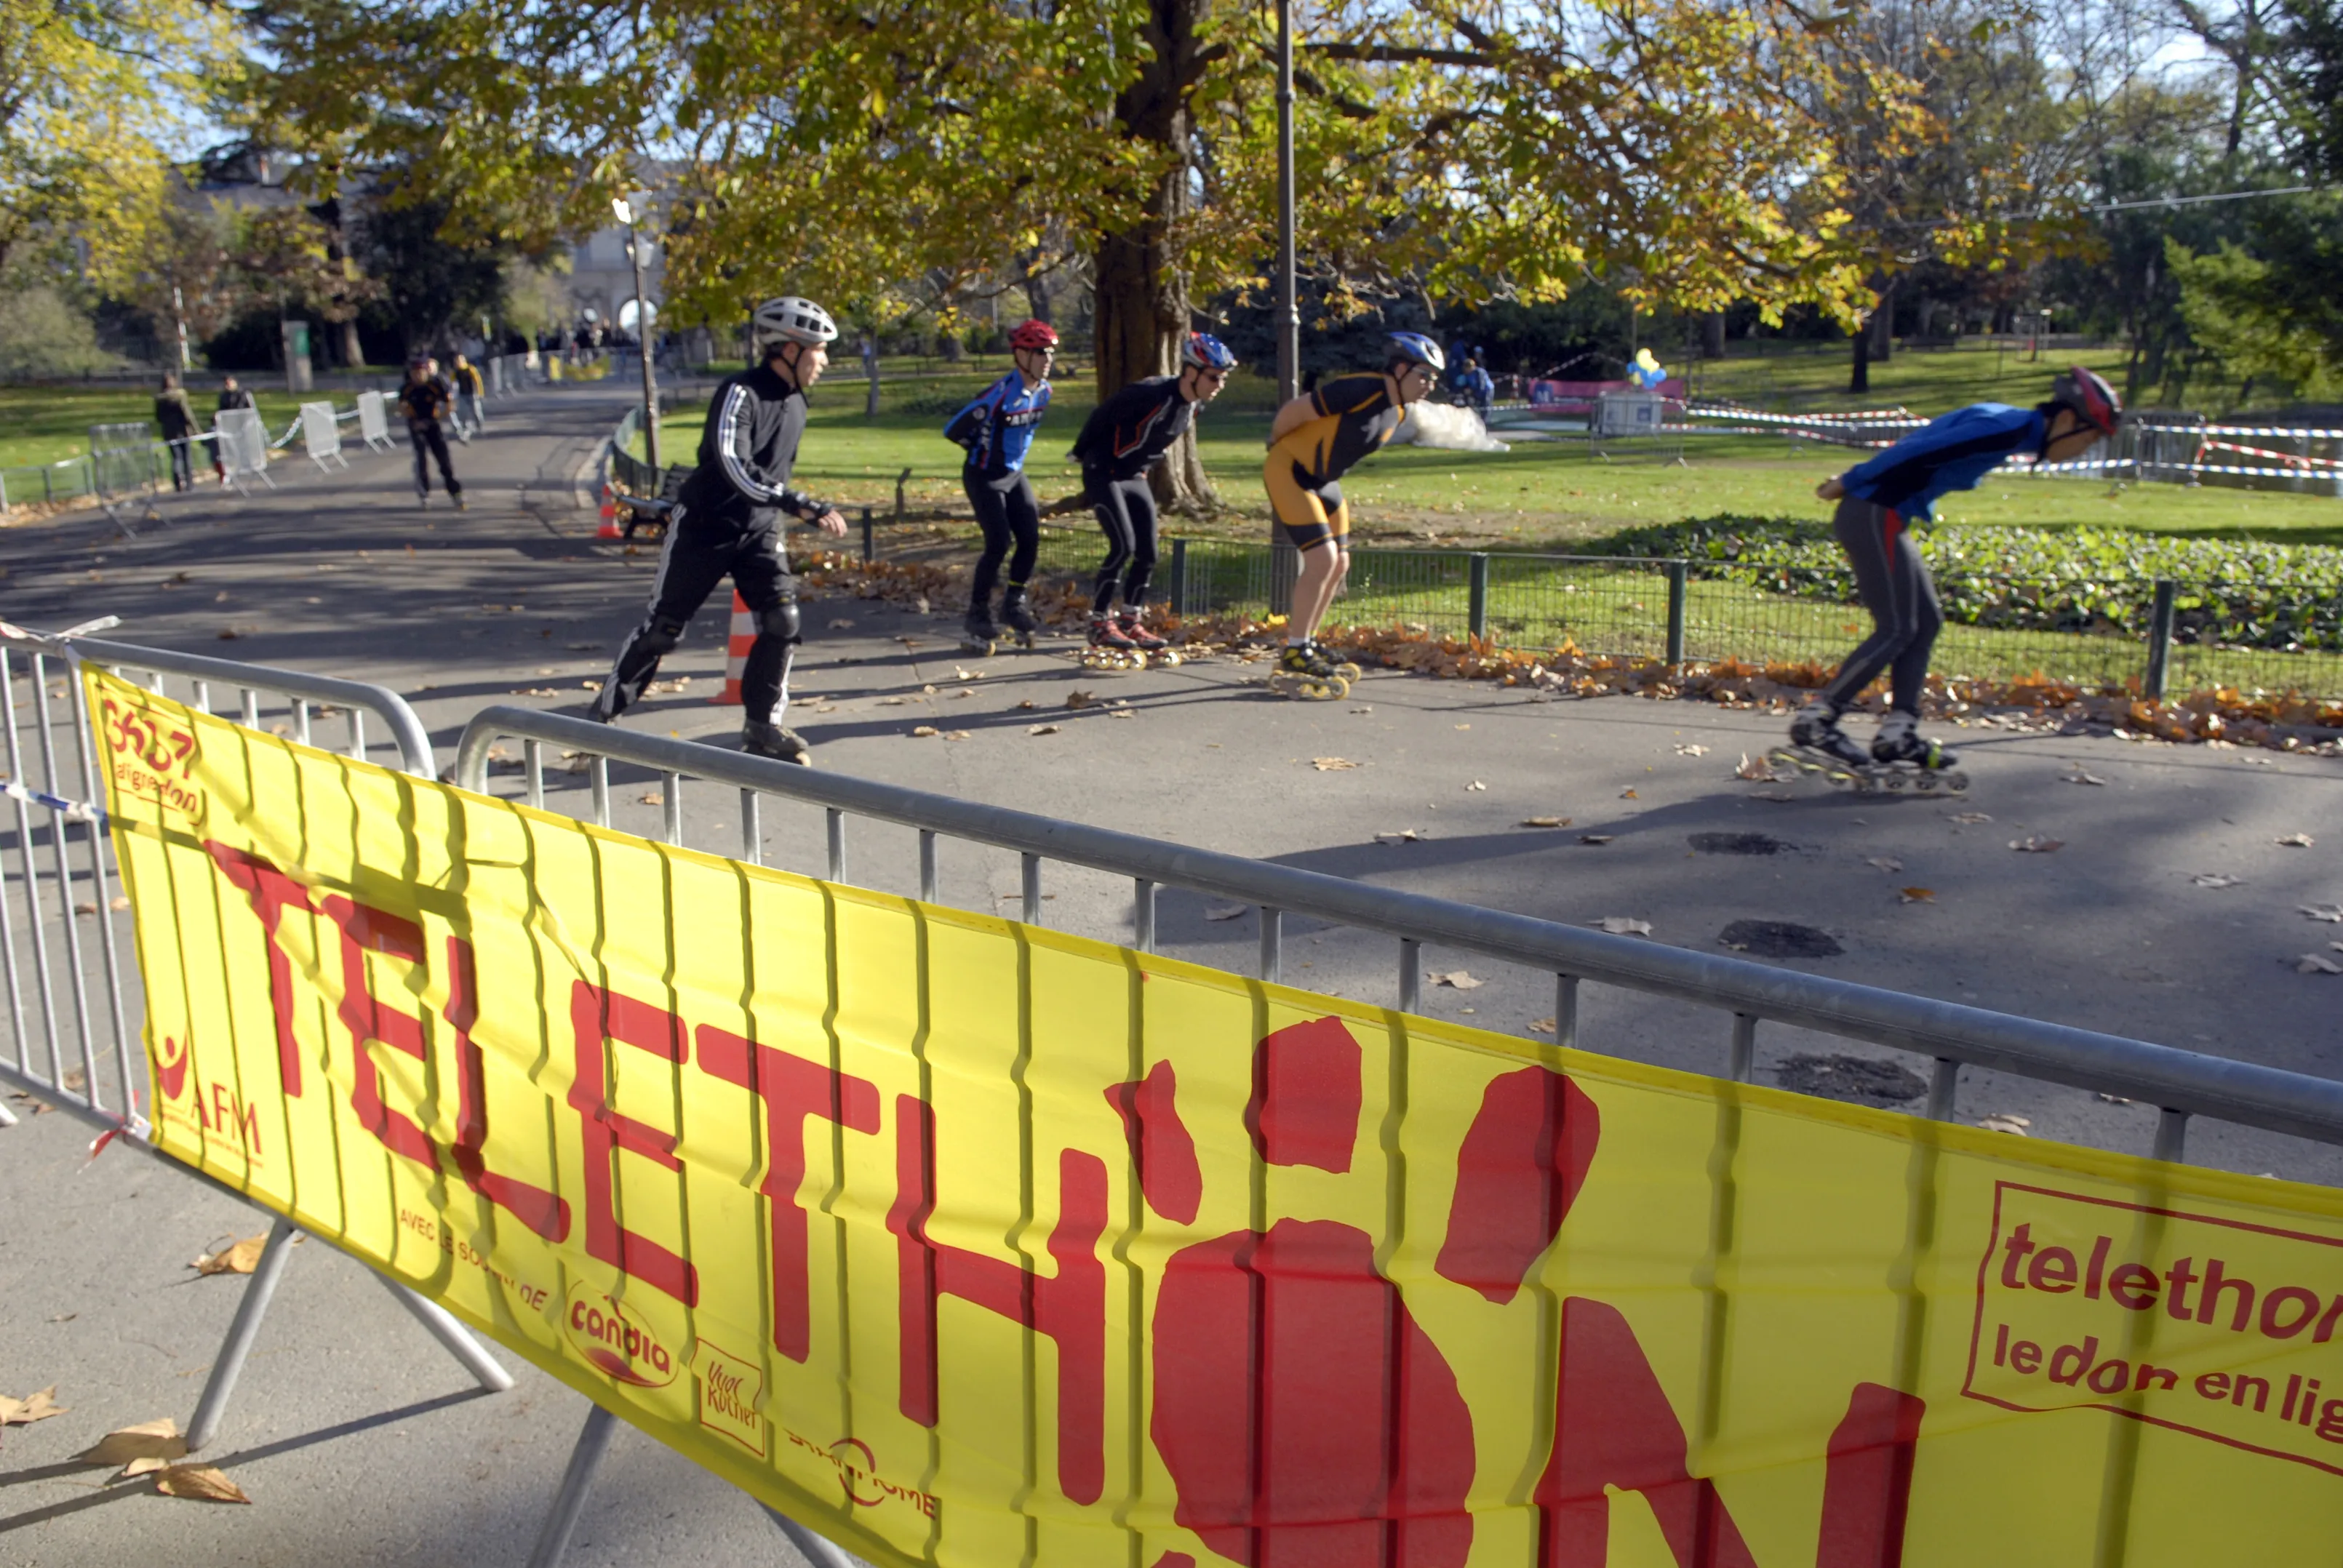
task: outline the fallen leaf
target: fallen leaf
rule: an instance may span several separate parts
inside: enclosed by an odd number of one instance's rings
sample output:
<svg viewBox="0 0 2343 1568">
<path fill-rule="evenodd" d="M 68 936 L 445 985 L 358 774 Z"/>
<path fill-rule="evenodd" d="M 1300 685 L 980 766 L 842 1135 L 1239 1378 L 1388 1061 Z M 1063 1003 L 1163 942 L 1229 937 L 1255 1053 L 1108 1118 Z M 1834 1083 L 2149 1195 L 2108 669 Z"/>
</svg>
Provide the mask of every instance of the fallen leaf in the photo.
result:
<svg viewBox="0 0 2343 1568">
<path fill-rule="evenodd" d="M 639 798 L 639 803 L 649 805 L 661 805 L 665 804 L 662 791 L 648 791 Z"/>
<path fill-rule="evenodd" d="M 2298 973 L 2343 974 L 2343 964 L 2322 954 L 2306 953 L 2298 957 L 2294 961 Z"/>
<path fill-rule="evenodd" d="M 1061 732 L 1061 726 L 1052 723 L 1042 723 L 1029 726 L 1027 732 L 1030 736 L 1045 736 Z"/>
<path fill-rule="evenodd" d="M 1320 771 L 1347 770 L 1356 769 L 1360 764 L 1342 757 L 1322 757 L 1312 759 L 1312 764 L 1314 769 Z"/>
<path fill-rule="evenodd" d="M 2086 769 L 2077 767 L 2074 772 L 2060 775 L 2062 781 L 2081 785 L 2097 786 L 2105 786 L 2106 780 L 2090 773 Z"/>
<path fill-rule="evenodd" d="M 1698 758 L 1706 755 L 1710 749 L 1706 746 L 1695 744 L 1677 744 L 1674 749 L 1676 754 Z"/>
<path fill-rule="evenodd" d="M 964 688 L 951 692 L 950 699 L 965 699 L 973 698 L 976 694 L 971 689 Z"/>
<path fill-rule="evenodd" d="M 1460 990 L 1469 990 L 1480 988 L 1485 982 L 1470 975 L 1466 970 L 1460 970 L 1453 971 L 1433 971 L 1426 977 L 1436 986 L 1445 986 Z"/>
<path fill-rule="evenodd" d="M 1484 782 L 1478 780 L 1471 781 L 1466 787 L 1466 792 L 1485 791 L 1487 788 Z"/>
<path fill-rule="evenodd" d="M 1594 922 L 1607 933 L 1614 934 L 1649 935 L 1653 929 L 1649 922 L 1622 916 L 1609 916 Z"/>
<path fill-rule="evenodd" d="M 2047 853 L 2054 852 L 2063 847 L 2064 841 L 2037 835 L 2033 835 L 2024 839 L 2009 841 L 2009 848 L 2014 851 L 2034 853 Z"/>
<path fill-rule="evenodd" d="M 965 729 L 954 729 L 945 732 L 942 738 L 949 741 L 959 741 L 970 739 L 971 732 Z"/>
<path fill-rule="evenodd" d="M 66 1412 L 71 1408 L 56 1404 L 54 1400 L 56 1386 L 53 1384 L 21 1399 L 0 1395 L 0 1425 L 26 1424 Z"/>
<path fill-rule="evenodd" d="M 1020 701 L 1016 706 L 1017 710 L 1031 711 L 1035 710 L 1037 704 L 1031 699 Z"/>
<path fill-rule="evenodd" d="M 2005 1113 L 1995 1113 L 1979 1120 L 1975 1125 L 1982 1129 L 2019 1136 L 2028 1136 L 2027 1130 L 2030 1126 L 2030 1121 L 2024 1117 Z"/>
<path fill-rule="evenodd" d="M 1982 812 L 1971 811 L 1956 814 L 1949 820 L 1963 825 L 1979 825 L 1988 823 L 1993 820 L 1990 815 Z"/>
<path fill-rule="evenodd" d="M 1639 798 L 1637 792 L 1633 787 L 1623 789 L 1619 798 L 1624 799 L 1634 799 Z"/>
<path fill-rule="evenodd" d="M 580 681 L 580 689 L 592 691 L 600 691 L 603 682 L 589 679 Z"/>
<path fill-rule="evenodd" d="M 161 1471 L 156 1483 L 156 1490 L 166 1495 L 185 1499 L 226 1503 L 249 1504 L 251 1500 L 216 1467 L 199 1465 L 175 1465 Z"/>
<path fill-rule="evenodd" d="M 2244 879 L 2216 873 L 2199 873 L 2190 879 L 2196 887 L 2217 890 L 2243 885 Z"/>
<path fill-rule="evenodd" d="M 853 619 L 845 618 L 836 618 L 829 620 L 826 628 L 834 630 L 851 629 L 857 625 Z"/>
<path fill-rule="evenodd" d="M 1904 868 L 1903 863 L 1898 859 L 1889 857 L 1874 857 L 1866 859 L 1866 864 L 1889 873 L 1900 872 Z"/>
<path fill-rule="evenodd" d="M 94 901 L 76 901 L 74 907 L 75 913 L 82 915 L 95 915 L 97 911 L 97 907 Z"/>
<path fill-rule="evenodd" d="M 551 688 L 538 687 L 539 688 L 516 689 L 512 694 L 533 698 L 548 698 L 562 695 L 558 689 Z"/>
<path fill-rule="evenodd" d="M 1523 819 L 1519 825 L 1531 828 L 1550 829 L 1566 828 L 1571 825 L 1572 819 L 1557 816 L 1539 816 Z"/>
<path fill-rule="evenodd" d="M 126 895 L 118 895 L 110 901 L 109 908 L 117 912 L 126 910 L 131 907 L 130 900 Z"/>
<path fill-rule="evenodd" d="M 252 1274 L 259 1259 L 266 1239 L 264 1233 L 242 1240 L 216 1253 L 204 1253 L 189 1264 L 202 1276 L 226 1273 Z"/>
<path fill-rule="evenodd" d="M 1210 921 L 1224 921 L 1237 919 L 1247 913 L 1251 907 L 1242 903 L 1206 908 L 1204 918 Z"/>
<path fill-rule="evenodd" d="M 1077 689 L 1070 691 L 1064 700 L 1063 707 L 1070 710 L 1079 710 L 1099 705 L 1099 699 L 1090 691 Z"/>
<path fill-rule="evenodd" d="M 1742 753 L 1735 776 L 1738 780 L 1769 782 L 1775 780 L 1775 772 L 1769 761 L 1764 759 L 1753 759 L 1747 753 Z"/>
<path fill-rule="evenodd" d="M 1533 1020 L 1527 1026 L 1528 1032 L 1548 1035 L 1554 1035 L 1556 1030 L 1556 1020 L 1553 1016 Z"/>
<path fill-rule="evenodd" d="M 2343 922 L 2343 904 L 2300 906 L 2300 912 L 2311 920 L 2331 923 Z"/>
<path fill-rule="evenodd" d="M 1581 834 L 1577 840 L 1581 845 L 1594 846 L 1604 845 L 1614 841 L 1614 835 L 1602 834 Z"/>
<path fill-rule="evenodd" d="M 2135 1102 L 2131 1099 L 2102 1091 L 2097 1093 L 2097 1099 L 2103 1102 L 2114 1105 L 2129 1105 Z"/>
<path fill-rule="evenodd" d="M 878 705 L 886 706 L 904 705 L 908 699 L 900 696 L 890 696 L 878 699 Z"/>
<path fill-rule="evenodd" d="M 1900 902 L 1910 903 L 1933 902 L 1935 898 L 1935 892 L 1933 889 L 1923 887 L 1908 887 L 1899 890 Z"/>
<path fill-rule="evenodd" d="M 1379 832 L 1373 836 L 1378 842 L 1418 842 L 1426 839 L 1430 836 L 1412 828 L 1395 831 Z"/>
<path fill-rule="evenodd" d="M 173 1418 L 166 1417 L 108 1432 L 98 1443 L 73 1457 L 77 1462 L 111 1466 L 126 1465 L 141 1459 L 176 1460 L 187 1452 L 186 1443 Z"/>
<path fill-rule="evenodd" d="M 2303 833 L 2295 833 L 2278 837 L 2275 841 L 2278 845 L 2286 847 L 2308 848 L 2313 846 L 2314 840 L 2310 835 Z"/>
<path fill-rule="evenodd" d="M 930 738 L 938 736 L 940 732 L 937 727 L 930 725 L 920 725 L 914 728 L 909 734 L 913 738 Z"/>
</svg>

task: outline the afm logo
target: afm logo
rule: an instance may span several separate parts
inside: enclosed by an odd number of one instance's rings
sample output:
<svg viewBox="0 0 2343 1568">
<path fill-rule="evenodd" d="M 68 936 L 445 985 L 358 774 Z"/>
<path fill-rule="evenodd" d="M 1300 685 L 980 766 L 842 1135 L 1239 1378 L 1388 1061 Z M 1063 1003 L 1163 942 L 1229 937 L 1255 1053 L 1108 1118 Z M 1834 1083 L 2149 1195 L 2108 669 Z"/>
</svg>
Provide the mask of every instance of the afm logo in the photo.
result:
<svg viewBox="0 0 2343 1568">
<path fill-rule="evenodd" d="M 662 1387 L 674 1381 L 680 1370 L 677 1358 L 639 1317 L 629 1315 L 618 1302 L 593 1285 L 582 1283 L 572 1288 L 568 1300 L 565 1326 L 572 1344 L 594 1365 L 618 1382 L 647 1388 Z"/>
<path fill-rule="evenodd" d="M 164 1111 L 187 1120 L 189 1114 L 205 1133 L 218 1138 L 235 1137 L 249 1157 L 257 1161 L 263 1152 L 257 1107 L 244 1101 L 233 1085 L 218 1081 L 190 1082 L 191 1051 L 186 1044 L 166 1035 L 153 1051 L 154 1070 Z"/>
</svg>

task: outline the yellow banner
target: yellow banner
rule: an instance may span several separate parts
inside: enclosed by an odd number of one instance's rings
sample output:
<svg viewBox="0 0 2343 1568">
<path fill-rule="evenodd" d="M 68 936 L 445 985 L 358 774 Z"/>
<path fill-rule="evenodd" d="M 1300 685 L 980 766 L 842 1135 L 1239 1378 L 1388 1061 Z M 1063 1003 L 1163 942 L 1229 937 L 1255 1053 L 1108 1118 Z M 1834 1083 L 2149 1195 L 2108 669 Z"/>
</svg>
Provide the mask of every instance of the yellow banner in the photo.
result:
<svg viewBox="0 0 2343 1568">
<path fill-rule="evenodd" d="M 651 843 L 257 735 L 91 671 L 116 843 L 136 913 L 160 1145 L 403 1280 L 648 1432 L 875 1562 L 1179 1568 L 1209 1563 L 1816 1568 L 2328 1562 L 2343 1533 L 2343 1204 L 2336 1192 L 2023 1141 L 1483 1034 L 1067 936 Z"/>
</svg>

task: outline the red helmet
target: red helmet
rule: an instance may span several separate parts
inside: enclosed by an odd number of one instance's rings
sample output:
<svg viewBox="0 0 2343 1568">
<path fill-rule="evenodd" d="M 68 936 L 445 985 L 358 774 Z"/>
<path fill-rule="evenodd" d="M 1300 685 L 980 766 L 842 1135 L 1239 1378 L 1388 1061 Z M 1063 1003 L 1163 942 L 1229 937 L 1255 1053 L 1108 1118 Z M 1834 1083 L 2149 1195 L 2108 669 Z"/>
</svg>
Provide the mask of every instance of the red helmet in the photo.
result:
<svg viewBox="0 0 2343 1568">
<path fill-rule="evenodd" d="M 2104 435 L 2112 435 L 2123 419 L 2120 397 L 2105 378 L 2087 368 L 2074 366 L 2055 378 L 2049 400 L 2056 405 L 2073 410 L 2080 419 Z"/>
<path fill-rule="evenodd" d="M 1060 342 L 1059 335 L 1049 323 L 1034 318 L 1023 322 L 1010 335 L 1009 342 L 1013 350 L 1055 349 Z"/>
</svg>

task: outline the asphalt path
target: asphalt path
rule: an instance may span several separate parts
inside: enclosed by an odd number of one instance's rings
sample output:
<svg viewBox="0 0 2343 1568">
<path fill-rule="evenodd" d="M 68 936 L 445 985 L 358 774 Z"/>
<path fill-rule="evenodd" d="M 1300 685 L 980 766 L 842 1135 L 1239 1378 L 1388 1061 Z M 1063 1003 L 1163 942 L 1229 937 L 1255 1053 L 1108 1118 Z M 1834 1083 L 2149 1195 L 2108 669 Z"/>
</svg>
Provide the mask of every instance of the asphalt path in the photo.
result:
<svg viewBox="0 0 2343 1568">
<path fill-rule="evenodd" d="M 1652 940 L 1796 969 L 2335 1077 L 2343 978 L 2298 973 L 2292 960 L 2343 934 L 2298 910 L 2343 900 L 2343 762 L 1979 728 L 1950 731 L 1975 784 L 1963 799 L 1860 797 L 1734 777 L 1781 734 L 1779 719 L 1691 702 L 1548 700 L 1482 684 L 1372 672 L 1344 702 L 1294 703 L 1268 693 L 1258 665 L 1221 658 L 1124 676 L 1081 669 L 1069 643 L 975 659 L 956 645 L 958 610 L 835 597 L 812 603 L 790 722 L 813 740 L 820 767 L 1561 921 L 1646 920 Z M 12 1221 L 0 1231 L 0 1394 L 56 1384 L 72 1414 L 0 1433 L 0 1563 L 423 1563 L 522 1562 L 585 1402 L 527 1368 L 514 1393 L 482 1399 L 358 1264 L 313 1242 L 296 1257 L 218 1448 L 253 1509 L 178 1503 L 63 1462 L 114 1425 L 189 1412 L 239 1285 L 186 1269 L 199 1249 L 264 1227 L 242 1206 L 138 1155 L 111 1151 L 85 1169 L 85 1133 L 62 1115 L 31 1116 L 0 1135 Z M 0 530 L 0 616 L 43 628 L 119 615 L 117 638 L 382 682 L 410 698 L 447 761 L 468 716 L 492 701 L 576 712 L 643 605 L 656 556 L 598 540 L 572 481 L 626 405 L 620 389 L 588 387 L 498 402 L 485 437 L 456 453 L 470 509 L 417 508 L 404 449 L 327 477 L 284 464 L 276 494 L 168 498 L 128 541 L 93 514 Z M 647 1438 L 621 1430 L 569 1561 L 794 1562 L 752 1504 Z M 1723 1068 L 1730 1021 L 1711 1010 L 1589 986 L 1581 1007 L 1582 1046 L 1697 1070 Z M 2145 1153 L 2155 1111 L 1973 1069 L 1960 1078 L 1962 1117 L 2022 1116 L 2036 1135 Z M 1551 977 L 1427 950 L 1426 1012 L 1521 1034 L 1554 1012 Z M 739 710 L 719 706 L 726 607 L 711 603 L 664 674 L 690 679 L 625 719 L 627 727 L 734 746 Z M 1394 1000 L 1395 942 L 1289 918 L 1286 981 L 1376 1002 Z M 1167 890 L 1158 916 L 1164 951 L 1249 973 L 1257 954 L 1257 917 Z M 2343 1157 L 2292 1139 L 2200 1122 L 2189 1131 L 2194 1161 L 2333 1183 Z M 1046 923 L 1116 940 L 1131 934 L 1127 883 L 1050 867 Z M 944 901 L 1013 915 L 1021 882 L 1014 856 L 946 842 L 940 862 Z M 1759 1081 L 1812 1083 L 1815 1058 L 1896 1061 L 1895 1054 L 1770 1025 L 1758 1033 Z M 905 892 L 917 883 L 910 832 L 858 823 L 849 842 L 849 879 Z M 769 802 L 762 814 L 767 862 L 818 874 L 824 864 L 821 813 Z M 686 786 L 687 841 L 729 852 L 739 840 L 729 789 Z M 614 824 L 657 836 L 654 779 L 613 770 Z M 1774 957 L 1744 922 L 1773 923 L 1825 955 Z M 586 776 L 555 771 L 549 803 L 584 815 Z"/>
</svg>

